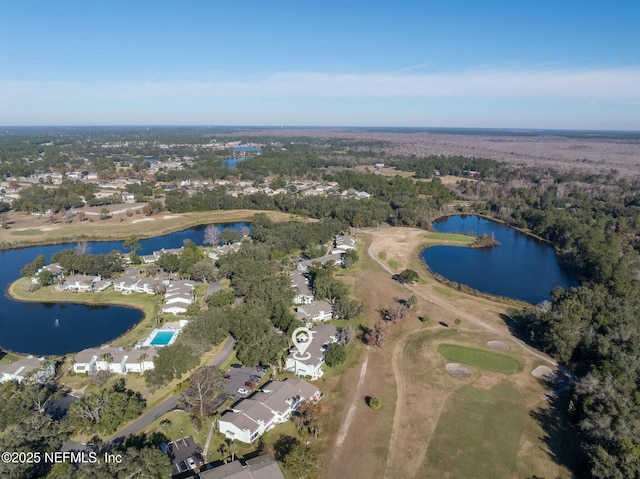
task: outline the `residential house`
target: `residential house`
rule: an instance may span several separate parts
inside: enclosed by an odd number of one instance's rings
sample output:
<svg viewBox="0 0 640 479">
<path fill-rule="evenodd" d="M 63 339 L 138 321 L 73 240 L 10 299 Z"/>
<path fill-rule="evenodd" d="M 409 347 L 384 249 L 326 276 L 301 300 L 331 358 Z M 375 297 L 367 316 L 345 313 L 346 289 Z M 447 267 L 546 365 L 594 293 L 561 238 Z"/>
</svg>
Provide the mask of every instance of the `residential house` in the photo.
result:
<svg viewBox="0 0 640 479">
<path fill-rule="evenodd" d="M 55 374 L 55 365 L 52 363 L 47 363 L 44 358 L 37 358 L 33 356 L 20 359 L 12 363 L 0 366 L 0 383 L 8 381 L 14 381 L 21 382 L 27 378 L 37 382 L 41 382 Z"/>
<path fill-rule="evenodd" d="M 137 281 L 134 286 L 134 291 L 138 293 L 142 293 L 152 295 L 165 291 L 166 287 L 169 283 L 169 281 L 162 278 L 144 278 Z"/>
<path fill-rule="evenodd" d="M 299 305 L 296 309 L 296 318 L 305 322 L 311 321 L 315 322 L 328 320 L 332 319 L 332 307 L 330 303 L 321 300 L 308 304 Z"/>
<path fill-rule="evenodd" d="M 297 269 L 303 271 L 307 271 L 310 267 L 315 265 L 320 266 L 324 266 L 332 260 L 336 265 L 342 265 L 343 263 L 344 250 L 340 249 L 336 249 L 332 253 L 316 258 L 303 260 L 298 263 Z"/>
<path fill-rule="evenodd" d="M 30 279 L 33 284 L 39 284 L 39 277 L 40 273 L 44 271 L 48 271 L 52 273 L 52 280 L 54 281 L 62 275 L 63 275 L 64 269 L 57 263 L 51 263 L 53 264 L 46 265 L 36 271 L 35 276 Z"/>
<path fill-rule="evenodd" d="M 221 433 L 230 439 L 250 443 L 280 423 L 286 422 L 294 411 L 296 411 L 302 401 L 307 400 L 317 401 L 321 399 L 322 395 L 318 389 L 301 379 L 290 378 L 284 381 L 273 381 L 265 385 L 261 391 L 254 394 L 251 398 L 242 400 L 235 404 L 232 410 L 224 413 L 218 421 L 218 427 Z"/>
<path fill-rule="evenodd" d="M 235 243 L 218 246 L 213 248 L 207 253 L 210 259 L 214 260 L 218 260 L 220 257 L 230 253 L 237 252 L 242 244 L 240 241 Z"/>
<path fill-rule="evenodd" d="M 107 371 L 117 374 L 126 374 L 132 372 L 143 373 L 154 368 L 153 360 L 158 351 L 154 348 L 126 350 L 122 348 L 116 348 L 106 345 L 99 348 L 91 348 L 83 350 L 76 354 L 72 370 L 76 373 L 81 373 L 92 374 L 99 371 Z"/>
<path fill-rule="evenodd" d="M 292 286 L 295 292 L 295 295 L 293 299 L 293 304 L 308 304 L 313 303 L 315 299 L 313 294 L 310 289 L 308 281 L 303 272 L 299 270 L 297 270 L 290 273 L 290 275 Z"/>
<path fill-rule="evenodd" d="M 356 250 L 356 241 L 353 236 L 345 235 L 340 235 L 335 237 L 334 244 L 335 249 L 344 251 L 351 250 Z"/>
<path fill-rule="evenodd" d="M 324 373 L 321 367 L 324 362 L 324 353 L 328 345 L 337 341 L 338 337 L 338 330 L 334 325 L 326 324 L 316 326 L 310 330 L 312 334 L 311 343 L 305 352 L 305 356 L 301 356 L 296 350 L 287 357 L 285 365 L 286 370 L 294 373 L 298 376 L 305 376 L 310 377 L 312 381 L 321 377 Z"/>
<path fill-rule="evenodd" d="M 162 309 L 162 313 L 179 314 L 186 314 L 188 306 L 194 302 L 194 296 L 193 291 L 194 287 L 194 283 L 190 281 L 181 280 L 172 282 L 168 285 L 165 294 L 165 303 Z"/>
<path fill-rule="evenodd" d="M 124 294 L 129 294 L 136 291 L 136 286 L 140 279 L 128 274 L 121 277 L 116 280 L 114 280 L 113 284 L 114 290 L 122 292 Z"/>
<path fill-rule="evenodd" d="M 94 292 L 94 284 L 103 280 L 98 274 L 98 276 L 84 275 L 73 275 L 67 277 L 62 285 L 62 289 L 66 291 L 87 292 Z"/>
<path fill-rule="evenodd" d="M 268 454 L 264 454 L 260 456 L 245 460 L 236 460 L 220 466 L 200 472 L 199 475 L 200 479 L 286 479 L 278 464 L 272 456 Z"/>
</svg>

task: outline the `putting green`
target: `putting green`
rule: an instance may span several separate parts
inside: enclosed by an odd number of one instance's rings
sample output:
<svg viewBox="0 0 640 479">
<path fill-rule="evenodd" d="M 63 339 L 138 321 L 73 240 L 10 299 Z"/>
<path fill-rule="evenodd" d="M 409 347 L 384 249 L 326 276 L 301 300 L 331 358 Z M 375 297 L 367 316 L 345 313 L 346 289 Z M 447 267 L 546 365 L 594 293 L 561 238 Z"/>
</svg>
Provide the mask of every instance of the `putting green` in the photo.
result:
<svg viewBox="0 0 640 479">
<path fill-rule="evenodd" d="M 492 352 L 450 344 L 440 344 L 438 347 L 438 352 L 449 361 L 454 362 L 461 363 L 465 365 L 487 370 L 506 374 L 510 374 L 521 371 L 523 367 L 522 363 L 509 356 Z"/>
</svg>

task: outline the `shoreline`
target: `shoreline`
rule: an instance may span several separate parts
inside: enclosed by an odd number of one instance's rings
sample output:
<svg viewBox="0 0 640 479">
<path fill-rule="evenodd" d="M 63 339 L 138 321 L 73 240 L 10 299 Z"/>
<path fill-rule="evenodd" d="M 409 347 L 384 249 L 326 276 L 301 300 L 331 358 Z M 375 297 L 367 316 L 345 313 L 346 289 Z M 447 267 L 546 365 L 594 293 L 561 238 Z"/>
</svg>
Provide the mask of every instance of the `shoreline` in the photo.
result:
<svg viewBox="0 0 640 479">
<path fill-rule="evenodd" d="M 110 224 L 100 224 L 101 231 L 95 231 L 91 234 L 83 234 L 79 236 L 62 235 L 57 237 L 52 237 L 51 233 L 62 230 L 42 231 L 43 238 L 20 240 L 20 244 L 13 244 L 6 248 L 6 242 L 0 241 L 0 251 L 10 251 L 14 249 L 69 243 L 80 241 L 114 241 L 123 240 L 133 235 L 140 239 L 163 236 L 205 224 L 219 224 L 249 221 L 255 214 L 264 213 L 274 221 L 291 220 L 304 220 L 298 216 L 278 211 L 252 210 L 213 210 L 215 211 L 179 213 L 166 220 L 161 216 L 156 218 L 157 222 L 146 221 L 143 226 L 138 223 L 134 225 L 130 219 L 125 225 L 117 223 L 120 228 L 126 227 L 131 231 L 109 232 Z M 109 294 L 113 296 L 114 290 L 97 293 L 80 293 L 56 292 L 55 297 L 48 298 L 41 293 L 51 291 L 45 288 L 40 293 L 36 292 L 27 294 L 19 291 L 18 286 L 30 279 L 20 277 L 6 286 L 5 294 L 10 300 L 28 303 L 67 303 L 102 306 L 117 306 L 140 310 L 143 317 L 128 330 L 109 341 L 111 345 L 133 344 L 144 336 L 145 329 L 153 327 L 159 310 L 154 297 L 143 295 L 115 297 L 104 298 Z M 26 357 L 32 354 L 0 348 L 1 351 L 21 357 Z M 63 358 L 71 353 L 61 355 L 47 355 L 45 356 Z M 139 225 L 142 231 L 132 231 Z M 179 219 L 179 222 L 170 222 L 174 219 Z M 134 298 L 141 301 L 127 301 Z"/>
<path fill-rule="evenodd" d="M 127 219 L 121 222 L 88 223 L 67 225 L 62 225 L 59 229 L 43 230 L 43 224 L 25 230 L 37 230 L 41 233 L 36 236 L 20 235 L 21 230 L 15 230 L 11 229 L 0 231 L 0 251 L 7 251 L 36 246 L 44 246 L 68 243 L 75 243 L 79 241 L 121 241 L 133 236 L 139 239 L 144 239 L 163 236 L 187 229 L 208 224 L 217 224 L 247 222 L 256 214 L 264 213 L 273 221 L 290 220 L 306 221 L 314 219 L 301 218 L 300 216 L 273 210 L 245 210 L 217 210 L 201 212 L 174 213 L 168 212 L 164 215 L 156 215 L 141 223 L 133 223 L 141 218 Z M 65 229 L 86 229 L 87 231 L 64 233 Z M 164 216 L 173 216 L 165 219 Z"/>
<path fill-rule="evenodd" d="M 437 273 L 433 272 L 425 260 L 421 257 L 421 253 L 432 246 L 444 246 L 436 244 L 424 244 L 417 247 L 415 251 L 415 255 L 427 274 L 438 283 L 448 287 L 455 291 L 468 294 L 472 296 L 481 298 L 499 303 L 507 306 L 526 307 L 531 306 L 531 303 L 514 298 L 487 293 L 471 287 L 463 283 L 458 283 L 447 278 Z M 448 245 L 446 246 L 465 247 L 472 248 L 467 245 Z M 459 285 L 459 287 L 453 286 L 453 283 Z"/>
<path fill-rule="evenodd" d="M 121 343 L 134 343 L 142 337 L 142 332 L 148 327 L 153 326 L 153 317 L 158 314 L 154 296 L 147 297 L 140 295 L 141 303 L 125 301 L 130 295 L 121 300 L 117 298 L 104 299 L 105 293 L 79 293 L 57 292 L 58 298 L 52 299 L 37 294 L 39 290 L 28 295 L 18 292 L 19 285 L 26 282 L 30 278 L 20 278 L 10 284 L 5 293 L 9 299 L 27 303 L 68 303 L 98 306 L 119 306 L 139 310 L 142 314 L 141 319 L 129 329 L 111 340 L 108 344 Z M 32 353 L 24 353 L 2 348 L 2 351 L 26 357 Z M 41 356 L 62 358 L 70 354 L 76 354 L 76 351 L 64 354 L 41 355 Z M 79 295 L 95 295 L 95 296 L 83 297 Z M 115 292 L 111 291 L 106 294 L 112 294 Z"/>
<path fill-rule="evenodd" d="M 450 213 L 443 214 L 435 218 L 431 222 L 431 227 L 433 232 L 438 232 L 432 227 L 433 222 L 441 218 L 446 218 L 452 216 L 477 216 L 484 219 L 498 223 L 513 229 L 521 233 L 531 237 L 552 247 L 555 249 L 553 243 L 527 229 L 512 225 L 503 220 L 494 217 L 485 213 L 480 213 L 474 212 L 468 213 L 452 212 Z"/>
</svg>

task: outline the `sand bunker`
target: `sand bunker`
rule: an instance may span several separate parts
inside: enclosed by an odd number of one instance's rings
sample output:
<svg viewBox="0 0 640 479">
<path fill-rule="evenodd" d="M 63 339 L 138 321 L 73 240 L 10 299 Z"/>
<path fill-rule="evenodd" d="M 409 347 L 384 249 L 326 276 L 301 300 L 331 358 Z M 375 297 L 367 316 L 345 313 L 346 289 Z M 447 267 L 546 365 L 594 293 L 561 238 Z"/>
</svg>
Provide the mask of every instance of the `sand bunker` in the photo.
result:
<svg viewBox="0 0 640 479">
<path fill-rule="evenodd" d="M 544 381 L 548 381 L 555 382 L 557 378 L 556 372 L 549 367 L 544 365 L 542 365 L 535 368 L 531 373 L 536 378 Z"/>
<path fill-rule="evenodd" d="M 489 341 L 488 343 L 487 341 L 487 346 L 493 349 L 498 350 L 510 350 L 511 348 L 509 345 L 501 341 Z"/>
<path fill-rule="evenodd" d="M 163 219 L 167 220 L 170 219 L 174 219 L 180 217 L 177 215 L 167 215 L 163 216 Z"/>
<path fill-rule="evenodd" d="M 447 363 L 446 366 L 447 371 L 452 375 L 456 377 L 466 379 L 471 377 L 471 371 L 465 366 L 458 363 Z"/>
<path fill-rule="evenodd" d="M 156 219 L 152 218 L 145 218 L 141 219 L 137 219 L 133 221 L 132 220 L 132 225 L 133 224 L 146 221 L 153 221 Z"/>
</svg>

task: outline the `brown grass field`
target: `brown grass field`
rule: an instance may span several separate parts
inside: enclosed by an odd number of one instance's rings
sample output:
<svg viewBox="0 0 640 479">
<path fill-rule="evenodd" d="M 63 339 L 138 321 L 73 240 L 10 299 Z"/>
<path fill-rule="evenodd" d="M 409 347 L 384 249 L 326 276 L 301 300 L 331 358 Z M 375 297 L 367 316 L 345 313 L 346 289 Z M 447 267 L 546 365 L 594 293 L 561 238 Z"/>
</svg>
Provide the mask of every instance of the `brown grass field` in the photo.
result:
<svg viewBox="0 0 640 479">
<path fill-rule="evenodd" d="M 134 215 L 130 217 L 119 215 L 103 220 L 96 218 L 93 222 L 85 221 L 81 224 L 77 219 L 69 224 L 60 223 L 51 224 L 46 217 L 32 216 L 24 212 L 9 212 L 9 229 L 0 230 L 0 243 L 10 247 L 71 242 L 82 240 L 96 240 L 103 241 L 125 239 L 134 235 L 139 238 L 144 238 L 166 234 L 203 224 L 247 221 L 257 213 L 264 213 L 274 220 L 292 220 L 309 221 L 290 214 L 274 211 L 244 210 L 220 210 L 204 212 L 182 213 L 178 214 L 163 212 L 154 216 Z"/>
<path fill-rule="evenodd" d="M 431 233 L 411 228 L 387 228 L 358 233 L 361 260 L 344 278 L 366 306 L 366 324 L 372 325 L 379 316 L 378 310 L 412 294 L 419 298 L 417 305 L 403 321 L 389 327 L 389 338 L 386 345 L 379 349 L 364 348 L 360 363 L 346 371 L 338 385 L 339 400 L 333 409 L 341 412 L 334 415 L 334 427 L 328 429 L 327 446 L 323 457 L 324 477 L 410 478 L 415 477 L 468 478 L 472 477 L 519 478 L 532 476 L 569 478 L 572 474 L 563 464 L 571 465 L 575 453 L 571 433 L 567 433 L 562 448 L 554 447 L 553 451 L 539 422 L 535 419 L 550 407 L 541 397 L 548 389 L 529 373 L 542 363 L 552 367 L 556 364 L 543 354 L 529 348 L 511 335 L 500 316 L 508 314 L 509 306 L 486 298 L 471 296 L 441 285 L 428 275 L 417 257 L 421 248 L 430 243 L 464 244 L 465 238 L 434 238 Z M 462 346 L 509 358 L 523 367 L 510 373 L 499 373 L 484 369 L 482 364 L 467 364 L 472 373 L 469 379 L 454 378 L 445 368 L 447 361 L 438 351 L 438 345 L 444 343 Z M 408 267 L 418 271 L 422 277 L 417 285 L 403 285 L 391 279 L 391 274 Z M 375 412 L 364 403 L 366 395 L 381 397 L 383 408 Z M 486 345 L 490 340 L 500 340 L 512 348 L 507 351 L 494 351 Z M 417 318 L 428 315 L 428 323 L 419 322 Z M 453 321 L 461 318 L 459 326 Z"/>
</svg>

